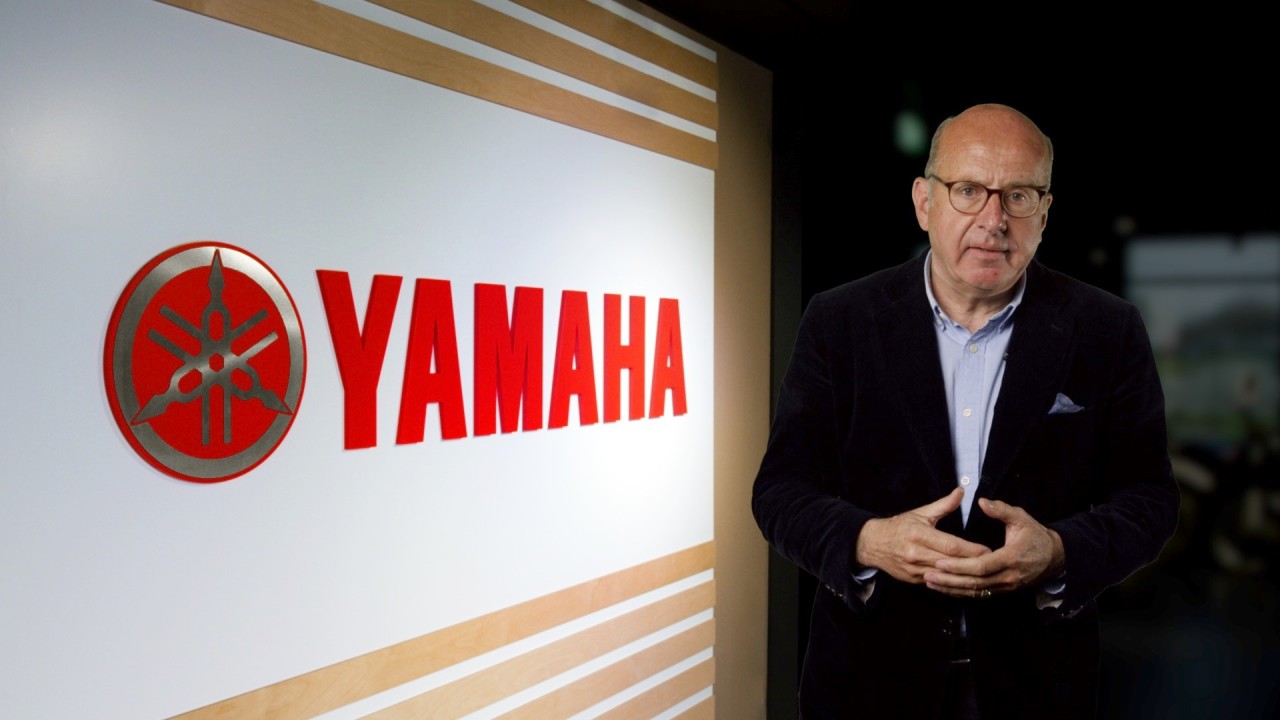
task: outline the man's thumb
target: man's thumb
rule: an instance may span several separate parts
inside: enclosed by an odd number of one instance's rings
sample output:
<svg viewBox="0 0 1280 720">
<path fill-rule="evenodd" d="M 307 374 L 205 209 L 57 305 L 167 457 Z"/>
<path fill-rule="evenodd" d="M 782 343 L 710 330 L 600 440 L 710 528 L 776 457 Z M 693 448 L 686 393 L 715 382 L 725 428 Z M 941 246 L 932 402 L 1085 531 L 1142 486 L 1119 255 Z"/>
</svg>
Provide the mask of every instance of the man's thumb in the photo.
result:
<svg viewBox="0 0 1280 720">
<path fill-rule="evenodd" d="M 935 524 L 944 517 L 957 509 L 960 505 L 964 495 L 963 488 L 957 487 L 949 494 L 917 510 Z"/>
<path fill-rule="evenodd" d="M 1000 520 L 1006 523 L 1016 519 L 1015 507 L 1001 501 L 995 501 L 984 498 L 979 501 L 979 505 L 985 514 L 994 519 Z"/>
</svg>

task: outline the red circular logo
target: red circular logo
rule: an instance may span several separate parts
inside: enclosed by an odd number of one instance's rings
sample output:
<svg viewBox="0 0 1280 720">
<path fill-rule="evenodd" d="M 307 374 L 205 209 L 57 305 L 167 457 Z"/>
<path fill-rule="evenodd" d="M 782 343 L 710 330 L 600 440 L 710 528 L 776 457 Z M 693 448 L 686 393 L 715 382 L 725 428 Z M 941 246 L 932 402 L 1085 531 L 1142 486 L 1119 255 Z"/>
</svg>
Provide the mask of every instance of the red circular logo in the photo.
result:
<svg viewBox="0 0 1280 720">
<path fill-rule="evenodd" d="M 267 458 L 287 434 L 300 403 L 305 379 L 305 341 L 296 306 L 281 280 L 265 263 L 245 250 L 223 243 L 203 242 L 173 248 L 152 259 L 130 281 L 116 305 L 106 335 L 104 370 L 108 398 L 116 421 L 131 446 L 151 465 L 179 479 L 204 483 L 225 481 L 249 471 Z"/>
</svg>

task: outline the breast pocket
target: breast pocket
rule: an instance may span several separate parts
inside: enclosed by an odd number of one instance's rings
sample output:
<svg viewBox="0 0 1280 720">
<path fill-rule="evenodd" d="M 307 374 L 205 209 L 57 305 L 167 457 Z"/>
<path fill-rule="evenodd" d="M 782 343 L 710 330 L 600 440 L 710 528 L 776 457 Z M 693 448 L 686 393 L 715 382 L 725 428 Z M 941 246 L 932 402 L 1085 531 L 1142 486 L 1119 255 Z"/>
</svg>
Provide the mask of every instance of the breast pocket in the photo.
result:
<svg viewBox="0 0 1280 720">
<path fill-rule="evenodd" d="M 1092 450 L 1095 413 L 1092 408 L 1085 407 L 1078 410 L 1046 414 L 1033 428 L 1029 441 L 1038 448 L 1053 455 L 1073 456 L 1083 454 L 1088 455 Z"/>
<path fill-rule="evenodd" d="M 1042 512 L 1056 515 L 1070 508 L 1071 512 L 1087 509 L 1094 469 L 1099 465 L 1097 454 L 1099 450 L 1096 435 L 1096 414 L 1089 407 L 1075 412 L 1047 415 L 1040 419 L 1030 431 L 1016 465 L 1017 484 L 1024 499 L 1029 503 L 1038 506 Z"/>
</svg>

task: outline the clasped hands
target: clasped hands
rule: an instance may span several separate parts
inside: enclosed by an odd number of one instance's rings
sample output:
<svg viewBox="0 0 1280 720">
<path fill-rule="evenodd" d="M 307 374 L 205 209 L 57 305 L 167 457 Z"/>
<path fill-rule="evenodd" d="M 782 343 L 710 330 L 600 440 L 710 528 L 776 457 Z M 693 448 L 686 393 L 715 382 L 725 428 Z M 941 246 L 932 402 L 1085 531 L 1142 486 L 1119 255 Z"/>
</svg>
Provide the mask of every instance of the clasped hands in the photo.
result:
<svg viewBox="0 0 1280 720">
<path fill-rule="evenodd" d="M 1065 555 L 1061 539 L 1056 532 L 1042 525 L 1021 508 L 999 501 L 980 499 L 977 504 L 984 514 L 1005 524 L 1005 544 L 994 550 L 936 529 L 936 524 L 944 517 L 959 508 L 964 490 L 958 487 L 948 495 L 924 506 L 887 518 L 874 519 L 865 523 L 858 538 L 855 558 L 861 566 L 876 568 L 903 582 L 926 585 L 930 589 L 952 596 L 971 598 L 1012 591 L 1058 575 L 1065 566 Z"/>
</svg>

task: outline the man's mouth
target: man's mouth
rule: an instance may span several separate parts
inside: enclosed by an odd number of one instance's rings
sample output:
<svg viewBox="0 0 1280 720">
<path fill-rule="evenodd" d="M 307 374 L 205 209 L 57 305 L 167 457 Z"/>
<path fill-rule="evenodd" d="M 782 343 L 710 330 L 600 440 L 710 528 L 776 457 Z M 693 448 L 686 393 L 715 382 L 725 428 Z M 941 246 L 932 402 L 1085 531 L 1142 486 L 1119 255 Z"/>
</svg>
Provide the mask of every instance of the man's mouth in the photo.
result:
<svg viewBox="0 0 1280 720">
<path fill-rule="evenodd" d="M 992 248 L 977 246 L 971 246 L 968 250 L 977 251 L 979 255 L 993 257 L 1000 256 L 1006 253 L 1007 249 L 992 247 Z"/>
</svg>

